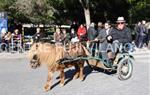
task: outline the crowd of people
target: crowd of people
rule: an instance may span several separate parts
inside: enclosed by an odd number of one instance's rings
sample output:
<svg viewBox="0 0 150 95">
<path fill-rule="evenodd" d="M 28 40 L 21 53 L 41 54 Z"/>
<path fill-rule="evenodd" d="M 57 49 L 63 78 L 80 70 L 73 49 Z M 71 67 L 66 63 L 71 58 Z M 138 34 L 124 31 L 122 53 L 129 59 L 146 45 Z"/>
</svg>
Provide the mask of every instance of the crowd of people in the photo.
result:
<svg viewBox="0 0 150 95">
<path fill-rule="evenodd" d="M 92 50 L 91 51 L 92 56 L 96 56 L 96 53 L 98 49 L 98 55 L 98 56 L 102 58 L 106 62 L 111 65 L 113 58 L 114 60 L 115 55 L 118 51 L 117 49 L 116 51 L 116 46 L 121 46 L 119 45 L 125 46 L 125 44 L 128 50 L 128 51 L 132 52 L 134 49 L 133 50 L 133 46 L 135 43 L 135 47 L 140 49 L 141 48 L 145 46 L 148 47 L 148 44 L 150 40 L 150 31 L 146 26 L 146 21 L 143 20 L 141 24 L 140 22 L 136 25 L 134 30 L 128 27 L 124 17 L 118 17 L 118 18 L 115 25 L 112 25 L 110 21 L 107 21 L 103 24 L 102 22 L 98 22 L 97 27 L 98 28 L 94 28 L 96 27 L 95 23 L 92 22 L 89 26 L 89 28 L 87 29 L 85 24 L 78 25 L 77 23 L 73 22 L 73 23 L 70 28 L 69 36 L 69 40 L 72 42 L 81 42 L 85 41 L 87 45 L 88 48 Z M 66 40 L 66 30 L 62 30 L 58 28 L 57 28 L 55 33 L 54 34 L 54 41 L 57 43 L 62 43 L 64 44 Z M 132 37 L 132 32 L 135 31 L 136 35 L 136 39 L 134 40 Z M 110 46 L 111 44 L 111 48 Z M 95 48 L 99 48 L 97 49 Z M 99 54 L 100 52 L 100 56 Z"/>
<path fill-rule="evenodd" d="M 97 49 L 95 49 L 100 47 L 98 46 L 101 46 L 99 50 L 100 51 L 108 51 L 106 52 L 100 52 L 103 54 L 101 54 L 104 59 L 109 59 L 108 56 L 109 51 L 105 50 L 108 49 L 108 45 L 111 44 L 113 45 L 113 41 L 114 42 L 123 43 L 121 44 L 130 43 L 134 43 L 136 48 L 138 48 L 140 49 L 144 47 L 148 47 L 148 43 L 150 43 L 150 26 L 149 24 L 149 29 L 146 25 L 146 21 L 144 20 L 135 24 L 135 28 L 133 29 L 127 27 L 127 24 L 124 18 L 125 17 L 118 17 L 118 18 L 115 25 L 113 22 L 113 24 L 109 21 L 104 22 L 106 23 L 98 22 L 98 24 L 97 24 L 93 22 L 89 25 L 88 30 L 85 24 L 80 24 L 80 25 L 74 21 L 70 27 L 69 32 L 65 29 L 62 29 L 58 27 L 57 26 L 53 35 L 53 39 L 55 43 L 64 44 L 68 42 L 68 41 L 75 42 L 86 42 L 87 47 L 92 48 L 91 52 L 94 57 L 96 53 L 95 53 Z M 23 38 L 21 34 L 18 29 L 15 29 L 13 33 L 4 31 L 2 32 L 1 33 L 1 43 L 4 43 L 2 44 L 1 45 L 1 49 L 9 51 L 10 45 L 10 44 L 13 41 L 14 44 L 20 44 L 20 46 L 23 42 Z M 33 38 L 36 42 L 37 41 L 43 37 L 45 36 L 43 32 L 40 31 L 42 30 L 38 27 L 36 30 L 36 32 L 34 36 L 33 34 Z M 133 30 L 136 33 L 135 40 L 133 39 L 131 34 L 132 34 Z M 114 54 L 117 51 L 113 51 Z M 114 48 L 113 46 L 111 47 Z"/>
<path fill-rule="evenodd" d="M 106 42 L 106 37 L 109 38 L 107 40 L 107 42 L 109 42 L 108 40 L 111 39 L 115 40 L 116 39 L 122 38 L 121 42 L 122 41 L 124 41 L 124 38 L 128 38 L 128 42 L 129 41 L 135 44 L 136 48 L 140 48 L 139 49 L 144 47 L 148 47 L 148 45 L 150 38 L 150 34 L 148 26 L 146 26 L 146 21 L 144 20 L 141 21 L 136 24 L 134 29 L 132 29 L 129 27 L 127 27 L 127 24 L 123 17 L 119 17 L 115 25 L 110 22 L 111 21 L 107 21 L 103 24 L 102 22 L 98 22 L 97 26 L 93 21 L 91 24 L 90 24 L 88 29 L 87 29 L 85 24 L 81 24 L 79 25 L 75 22 L 74 21 L 70 27 L 69 35 L 69 39 L 71 42 L 71 39 L 76 38 L 80 41 L 85 41 L 89 42 L 100 39 L 103 41 L 101 42 Z M 57 28 L 55 33 L 54 34 L 54 38 L 55 42 L 60 42 L 64 43 L 66 40 L 67 34 L 65 29 L 63 29 Z M 115 31 L 119 30 L 128 31 L 124 33 L 119 35 L 118 32 Z M 109 35 L 116 35 L 112 38 L 107 36 Z M 134 35 L 134 39 L 132 36 L 133 31 L 135 33 Z M 126 34 L 127 33 L 129 34 Z"/>
<path fill-rule="evenodd" d="M 135 43 L 137 48 L 141 48 L 145 45 L 149 45 L 148 44 L 150 40 L 150 36 L 149 32 L 150 30 L 148 29 L 148 25 L 146 28 L 146 22 L 144 19 L 141 23 L 140 20 L 135 26 L 135 31 L 137 36 L 136 37 Z M 149 24 L 149 26 L 150 26 L 150 25 Z"/>
<path fill-rule="evenodd" d="M 17 45 L 21 45 L 22 43 L 22 39 L 21 32 L 20 34 L 18 29 L 15 29 L 13 33 L 12 34 L 9 30 L 8 32 L 2 29 L 1 36 L 1 41 L 0 39 L 1 43 L 0 41 L 1 45 L 0 43 L 1 51 L 5 51 L 9 52 L 10 50 L 10 48 L 11 50 L 13 46 L 13 49 L 17 51 L 18 47 Z"/>
</svg>

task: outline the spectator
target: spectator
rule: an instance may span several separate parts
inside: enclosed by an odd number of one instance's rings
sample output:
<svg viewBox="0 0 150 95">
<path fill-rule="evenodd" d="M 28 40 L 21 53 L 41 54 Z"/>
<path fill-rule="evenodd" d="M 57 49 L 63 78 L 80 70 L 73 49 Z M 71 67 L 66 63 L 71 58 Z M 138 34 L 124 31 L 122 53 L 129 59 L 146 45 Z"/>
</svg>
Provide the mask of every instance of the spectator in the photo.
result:
<svg viewBox="0 0 150 95">
<path fill-rule="evenodd" d="M 9 46 L 11 42 L 11 36 L 12 38 L 11 32 L 7 32 L 6 36 L 5 37 L 5 42 L 7 45 L 7 50 L 9 50 Z"/>
<path fill-rule="evenodd" d="M 17 52 L 17 49 L 21 47 L 22 37 L 21 39 L 21 34 L 19 34 L 19 30 L 17 29 L 16 29 L 15 29 L 13 34 L 12 32 L 12 36 L 13 42 L 11 42 L 15 45 L 15 49 Z"/>
<path fill-rule="evenodd" d="M 95 56 L 96 42 L 92 42 L 95 38 L 97 34 L 97 31 L 95 30 L 95 26 L 93 22 L 92 22 L 89 27 L 87 31 L 87 37 L 88 41 L 92 41 L 88 43 L 87 42 L 88 47 L 92 50 L 92 56 Z"/>
<path fill-rule="evenodd" d="M 141 22 L 138 22 L 135 26 L 134 31 L 135 29 L 136 35 L 135 45 L 138 47 L 139 46 L 139 42 L 141 29 Z"/>
<path fill-rule="evenodd" d="M 147 41 L 148 31 L 145 25 L 147 23 L 145 22 L 147 21 L 143 20 L 141 25 L 140 28 L 141 32 L 140 30 L 140 35 L 139 44 L 138 48 L 142 48 L 145 42 L 146 45 Z"/>
<path fill-rule="evenodd" d="M 5 41 L 5 37 L 7 32 L 5 28 L 2 28 L 1 33 L 1 38 L 0 36 L 1 43 L 1 47 L 2 51 L 4 51 L 6 47 Z"/>
<path fill-rule="evenodd" d="M 147 30 L 148 28 L 148 49 L 150 49 L 150 21 L 148 24 Z"/>
<path fill-rule="evenodd" d="M 97 30 L 96 32 L 94 23 L 91 23 L 91 24 L 87 31 L 87 37 L 89 41 L 94 40 L 97 34 Z"/>
<path fill-rule="evenodd" d="M 77 35 L 74 29 L 72 27 L 70 35 L 70 40 L 73 38 L 77 37 Z"/>
<path fill-rule="evenodd" d="M 38 27 L 36 30 L 36 32 L 33 37 L 34 41 L 37 42 L 41 40 L 42 37 L 43 39 L 44 35 L 44 33 L 40 30 L 42 29 Z"/>
<path fill-rule="evenodd" d="M 4 41 L 4 36 L 5 38 L 6 32 L 7 32 L 5 28 L 2 28 L 0 38 L 0 42 L 3 43 Z"/>
<path fill-rule="evenodd" d="M 13 35 L 13 40 L 16 44 L 17 43 L 19 42 L 21 38 L 21 34 L 19 34 L 19 30 L 17 29 L 15 29 Z"/>
<path fill-rule="evenodd" d="M 71 32 L 71 29 L 75 29 L 74 30 L 77 34 L 78 29 L 78 25 L 74 20 L 70 28 L 70 30 Z"/>
<path fill-rule="evenodd" d="M 61 38 L 60 36 L 60 38 L 62 43 L 65 44 L 67 40 L 67 38 L 66 29 L 64 29 L 63 28 L 62 33 L 60 33 Z"/>
<path fill-rule="evenodd" d="M 79 41 L 83 41 L 87 40 L 87 31 L 84 25 L 82 23 L 78 29 L 77 34 L 77 35 L 79 39 Z"/>
<path fill-rule="evenodd" d="M 99 33 L 103 28 L 103 26 L 102 22 L 98 22 L 98 28 L 97 29 L 99 35 Z"/>
<path fill-rule="evenodd" d="M 61 32 L 59 28 L 57 28 L 55 33 L 54 34 L 54 40 L 56 43 L 60 43 L 61 41 L 61 33 L 60 35 Z"/>
</svg>

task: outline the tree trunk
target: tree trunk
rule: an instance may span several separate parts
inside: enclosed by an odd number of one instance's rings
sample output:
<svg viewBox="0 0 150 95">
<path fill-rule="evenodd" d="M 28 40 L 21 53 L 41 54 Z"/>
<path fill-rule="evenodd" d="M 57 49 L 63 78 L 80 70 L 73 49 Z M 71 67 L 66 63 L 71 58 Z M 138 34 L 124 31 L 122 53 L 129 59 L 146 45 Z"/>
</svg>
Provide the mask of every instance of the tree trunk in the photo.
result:
<svg viewBox="0 0 150 95">
<path fill-rule="evenodd" d="M 90 19 L 90 13 L 89 8 L 85 9 L 87 8 L 84 8 L 84 11 L 86 24 L 87 29 L 88 29 L 91 22 Z"/>
<path fill-rule="evenodd" d="M 88 29 L 91 22 L 90 19 L 90 15 L 89 4 L 89 0 L 87 0 L 84 2 L 83 0 L 79 0 L 79 1 L 81 4 L 84 10 L 84 12 L 86 24 L 87 29 Z"/>
</svg>

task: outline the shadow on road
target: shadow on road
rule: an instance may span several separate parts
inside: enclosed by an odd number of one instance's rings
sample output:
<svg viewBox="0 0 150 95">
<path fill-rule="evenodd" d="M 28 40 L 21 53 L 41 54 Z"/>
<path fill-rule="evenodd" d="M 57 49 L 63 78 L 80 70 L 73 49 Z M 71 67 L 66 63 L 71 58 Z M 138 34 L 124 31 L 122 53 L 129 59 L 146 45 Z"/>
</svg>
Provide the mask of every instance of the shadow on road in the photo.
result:
<svg viewBox="0 0 150 95">
<path fill-rule="evenodd" d="M 95 73 L 99 73 L 99 72 L 109 75 L 115 74 L 117 72 L 115 71 L 111 71 L 105 70 L 102 68 L 92 67 L 92 68 L 88 66 L 85 66 L 84 69 L 84 77 L 85 75 L 83 82 L 89 74 Z M 65 85 L 69 83 L 73 78 L 73 76 L 75 73 L 75 69 L 71 69 L 71 71 L 69 68 L 69 70 L 65 72 L 65 78 L 66 80 Z M 55 86 L 59 85 L 60 81 L 56 82 L 53 86 L 52 84 L 52 88 L 51 88 L 52 90 Z M 56 79 L 60 79 L 59 75 L 57 78 L 56 76 Z M 96 71 L 97 72 L 92 72 L 92 71 Z"/>
</svg>

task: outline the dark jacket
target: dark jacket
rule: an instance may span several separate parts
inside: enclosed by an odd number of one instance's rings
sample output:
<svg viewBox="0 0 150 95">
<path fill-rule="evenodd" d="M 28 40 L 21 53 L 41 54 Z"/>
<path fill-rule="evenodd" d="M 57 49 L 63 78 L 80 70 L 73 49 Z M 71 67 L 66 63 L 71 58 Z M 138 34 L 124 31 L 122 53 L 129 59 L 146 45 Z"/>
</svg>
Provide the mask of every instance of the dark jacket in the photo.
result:
<svg viewBox="0 0 150 95">
<path fill-rule="evenodd" d="M 106 42 L 107 42 L 106 38 L 109 34 L 110 36 L 111 31 L 112 33 L 113 28 L 110 28 L 109 32 L 108 30 L 108 34 L 107 36 L 106 29 L 102 29 L 99 33 L 97 37 L 101 43 Z"/>
<path fill-rule="evenodd" d="M 33 35 L 33 38 L 34 42 L 38 42 L 44 37 L 45 37 L 44 33 L 37 33 Z"/>
<path fill-rule="evenodd" d="M 139 35 L 141 30 L 140 25 L 135 25 L 135 28 L 134 29 L 137 35 Z"/>
<path fill-rule="evenodd" d="M 99 47 L 101 48 L 99 48 L 101 52 L 102 51 L 106 51 L 107 47 L 108 47 L 108 43 L 107 39 L 106 39 L 108 35 L 112 32 L 112 28 L 110 28 L 108 32 L 108 33 L 107 35 L 106 29 L 102 29 L 99 33 L 97 37 L 98 41 L 99 39 L 100 45 Z"/>
<path fill-rule="evenodd" d="M 114 28 L 110 34 L 112 36 L 113 40 L 113 41 L 117 40 L 121 43 L 123 43 L 123 44 L 132 42 L 131 31 L 128 27 L 126 27 L 122 30 L 119 30 L 115 28 Z"/>
<path fill-rule="evenodd" d="M 88 31 L 87 32 L 88 39 L 89 41 L 94 40 L 97 34 L 97 32 L 94 27 L 89 27 Z"/>
<path fill-rule="evenodd" d="M 142 24 L 140 27 L 141 28 L 140 31 L 141 29 L 140 34 L 142 36 L 146 36 L 148 34 L 148 30 L 145 25 Z"/>
</svg>

